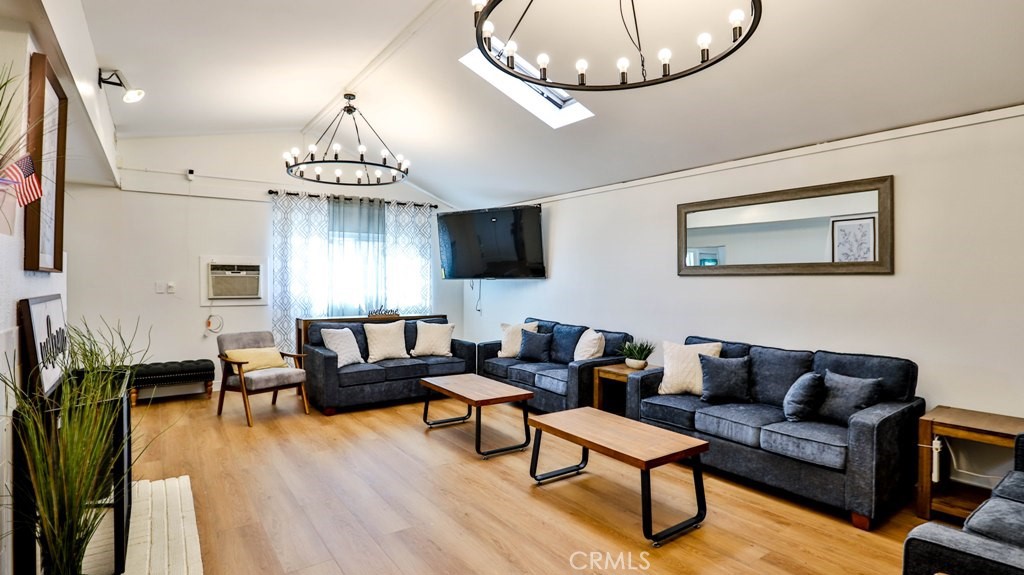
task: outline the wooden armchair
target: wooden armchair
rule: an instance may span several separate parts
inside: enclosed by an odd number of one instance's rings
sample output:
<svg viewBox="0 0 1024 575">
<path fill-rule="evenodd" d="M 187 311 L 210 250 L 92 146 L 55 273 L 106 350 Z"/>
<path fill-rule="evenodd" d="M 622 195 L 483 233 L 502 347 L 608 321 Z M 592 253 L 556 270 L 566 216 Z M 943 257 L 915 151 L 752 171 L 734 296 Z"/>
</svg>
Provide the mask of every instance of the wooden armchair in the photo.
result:
<svg viewBox="0 0 1024 575">
<path fill-rule="evenodd" d="M 222 377 L 217 414 L 221 415 L 226 391 L 238 391 L 242 394 L 248 426 L 253 426 L 249 395 L 272 392 L 272 405 L 276 405 L 279 390 L 295 388 L 302 398 L 305 414 L 310 413 L 305 387 L 306 372 L 302 369 L 301 359 L 304 355 L 281 352 L 281 355 L 292 359 L 293 367 L 273 367 L 246 371 L 247 361 L 234 361 L 228 358 L 228 352 L 234 350 L 262 348 L 275 348 L 274 335 L 269 331 L 220 334 L 217 339 L 220 359 L 222 363 Z"/>
</svg>

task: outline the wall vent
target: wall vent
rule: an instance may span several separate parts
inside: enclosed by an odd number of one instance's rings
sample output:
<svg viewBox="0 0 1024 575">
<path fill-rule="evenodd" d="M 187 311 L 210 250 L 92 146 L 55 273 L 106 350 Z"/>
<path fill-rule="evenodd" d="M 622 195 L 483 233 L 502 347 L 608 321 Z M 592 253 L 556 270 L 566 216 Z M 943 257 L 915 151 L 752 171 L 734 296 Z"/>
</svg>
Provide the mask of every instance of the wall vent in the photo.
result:
<svg viewBox="0 0 1024 575">
<path fill-rule="evenodd" d="M 208 266 L 208 299 L 261 299 L 260 286 L 261 264 L 233 264 L 211 263 Z"/>
</svg>

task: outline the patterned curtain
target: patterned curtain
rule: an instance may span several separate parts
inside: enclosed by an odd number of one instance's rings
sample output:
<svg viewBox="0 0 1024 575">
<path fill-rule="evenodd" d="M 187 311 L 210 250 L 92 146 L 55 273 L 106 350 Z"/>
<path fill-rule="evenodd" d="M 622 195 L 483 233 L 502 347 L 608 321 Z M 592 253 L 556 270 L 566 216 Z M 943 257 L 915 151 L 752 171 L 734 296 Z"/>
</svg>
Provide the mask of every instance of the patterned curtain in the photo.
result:
<svg viewBox="0 0 1024 575">
<path fill-rule="evenodd" d="M 366 198 L 351 199 L 289 195 L 282 192 L 272 197 L 273 255 L 272 321 L 275 337 L 281 349 L 291 349 L 296 317 L 338 317 L 360 315 L 381 307 L 395 308 L 405 315 L 430 313 L 432 305 L 431 277 L 432 245 L 430 236 L 433 208 Z"/>
</svg>

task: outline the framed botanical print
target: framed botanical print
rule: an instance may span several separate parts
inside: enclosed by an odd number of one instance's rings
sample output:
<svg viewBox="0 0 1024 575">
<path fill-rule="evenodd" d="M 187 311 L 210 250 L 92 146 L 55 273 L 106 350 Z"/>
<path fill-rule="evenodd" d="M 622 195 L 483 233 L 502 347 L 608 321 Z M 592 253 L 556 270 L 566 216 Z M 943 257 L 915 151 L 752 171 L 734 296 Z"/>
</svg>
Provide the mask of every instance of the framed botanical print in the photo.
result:
<svg viewBox="0 0 1024 575">
<path fill-rule="evenodd" d="M 63 264 L 63 224 L 67 118 L 67 98 L 45 54 L 33 53 L 30 60 L 27 147 L 39 176 L 43 194 L 39 201 L 28 204 L 25 209 L 25 246 L 24 269 L 32 271 L 61 272 Z"/>
<path fill-rule="evenodd" d="M 875 216 L 848 219 L 837 219 L 832 221 L 832 262 L 870 262 L 875 260 Z"/>
</svg>

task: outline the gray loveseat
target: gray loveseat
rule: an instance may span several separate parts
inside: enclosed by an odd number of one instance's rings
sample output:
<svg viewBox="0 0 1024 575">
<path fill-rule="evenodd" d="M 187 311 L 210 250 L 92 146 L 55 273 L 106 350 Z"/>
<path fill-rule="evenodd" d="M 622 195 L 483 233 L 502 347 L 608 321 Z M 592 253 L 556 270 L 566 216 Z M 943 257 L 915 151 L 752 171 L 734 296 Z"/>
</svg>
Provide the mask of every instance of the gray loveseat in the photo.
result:
<svg viewBox="0 0 1024 575">
<path fill-rule="evenodd" d="M 965 522 L 963 531 L 937 523 L 927 523 L 912 529 L 905 540 L 903 575 L 933 575 L 940 573 L 951 575 L 1024 575 L 1024 434 L 1016 436 L 1014 469 L 1003 478 L 993 491 L 992 496 L 974 511 Z"/>
<path fill-rule="evenodd" d="M 554 412 L 590 404 L 593 396 L 593 367 L 622 363 L 625 358 L 618 353 L 623 344 L 634 339 L 629 333 L 596 329 L 605 336 L 604 355 L 599 358 L 577 361 L 572 360 L 573 351 L 586 327 L 527 317 L 525 323 L 538 322 L 538 334 L 552 334 L 551 362 L 535 362 L 512 358 L 501 358 L 497 356 L 501 346 L 501 341 L 489 341 L 478 344 L 478 374 L 489 378 L 534 392 L 535 396 L 527 403 L 532 407 L 545 412 Z"/>
<path fill-rule="evenodd" d="M 663 368 L 649 369 L 631 374 L 627 383 L 627 416 L 709 441 L 712 446 L 702 459 L 709 466 L 850 512 L 854 525 L 869 530 L 872 520 L 901 504 L 910 495 L 915 478 L 917 420 L 925 411 L 924 399 L 914 397 L 918 371 L 916 363 L 905 359 L 867 355 L 789 350 L 723 341 L 721 358 L 750 358 L 748 379 L 753 402 L 712 405 L 691 394 L 659 395 L 657 391 L 663 375 Z M 802 375 L 812 371 L 824 375 L 826 371 L 858 378 L 881 378 L 881 402 L 852 414 L 845 425 L 822 421 L 787 421 L 782 405 L 788 389 Z M 690 336 L 685 344 L 707 343 L 721 340 Z"/>
<path fill-rule="evenodd" d="M 476 347 L 474 343 L 453 338 L 451 346 L 452 357 L 432 356 L 382 360 L 375 363 L 359 363 L 338 368 L 336 353 L 325 346 L 321 330 L 348 328 L 352 330 L 364 361 L 369 357 L 368 344 L 362 322 L 314 322 L 309 326 L 307 343 L 302 347 L 305 354 L 306 387 L 310 402 L 327 415 L 333 415 L 343 408 L 403 400 L 424 398 L 425 392 L 419 382 L 422 377 L 472 373 L 476 363 Z M 416 342 L 416 321 L 406 321 L 405 328 L 406 351 L 413 350 Z M 442 318 L 419 320 L 431 323 L 448 323 Z"/>
</svg>

